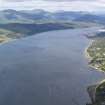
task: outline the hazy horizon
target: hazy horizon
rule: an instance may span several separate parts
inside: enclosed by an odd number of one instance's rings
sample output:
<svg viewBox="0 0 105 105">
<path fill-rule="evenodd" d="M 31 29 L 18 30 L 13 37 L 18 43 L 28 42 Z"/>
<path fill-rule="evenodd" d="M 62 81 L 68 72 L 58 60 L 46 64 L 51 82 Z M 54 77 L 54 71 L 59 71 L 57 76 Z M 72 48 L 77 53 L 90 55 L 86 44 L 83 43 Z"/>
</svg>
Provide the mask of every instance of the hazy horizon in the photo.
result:
<svg viewBox="0 0 105 105">
<path fill-rule="evenodd" d="M 54 11 L 58 11 L 62 10 L 67 11 L 80 11 L 95 12 L 104 12 L 105 10 L 105 1 L 103 0 L 0 0 L 0 10 L 10 9 L 21 10 L 28 10 L 37 9 L 41 9 L 52 12 Z"/>
</svg>

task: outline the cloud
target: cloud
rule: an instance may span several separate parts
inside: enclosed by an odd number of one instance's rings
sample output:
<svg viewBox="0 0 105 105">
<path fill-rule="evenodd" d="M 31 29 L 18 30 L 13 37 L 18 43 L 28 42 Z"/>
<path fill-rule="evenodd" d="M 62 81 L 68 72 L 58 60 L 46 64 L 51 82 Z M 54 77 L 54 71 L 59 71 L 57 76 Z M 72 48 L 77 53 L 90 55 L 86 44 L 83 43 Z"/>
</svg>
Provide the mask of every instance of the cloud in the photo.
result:
<svg viewBox="0 0 105 105">
<path fill-rule="evenodd" d="M 12 2 L 21 2 L 28 1 L 32 1 L 30 0 L 5 0 L 3 1 Z"/>
<path fill-rule="evenodd" d="M 94 0 L 42 0 L 45 1 L 53 1 L 62 2 L 66 2 L 66 1 L 70 2 L 75 1 L 96 1 Z"/>
<path fill-rule="evenodd" d="M 53 2 L 51 1 L 63 2 L 67 2 L 78 1 L 87 1 L 85 0 L 42 0 L 45 1 L 49 1 Z M 91 0 L 89 0 L 89 1 L 90 1 Z"/>
<path fill-rule="evenodd" d="M 2 3 L 0 2 L 1 6 L 0 4 L 0 9 L 11 9 L 22 10 L 29 9 L 27 10 L 32 9 L 42 9 L 50 11 L 62 10 L 71 11 L 105 11 L 105 0 L 4 0 L 0 0 L 1 1 L 2 1 Z"/>
</svg>

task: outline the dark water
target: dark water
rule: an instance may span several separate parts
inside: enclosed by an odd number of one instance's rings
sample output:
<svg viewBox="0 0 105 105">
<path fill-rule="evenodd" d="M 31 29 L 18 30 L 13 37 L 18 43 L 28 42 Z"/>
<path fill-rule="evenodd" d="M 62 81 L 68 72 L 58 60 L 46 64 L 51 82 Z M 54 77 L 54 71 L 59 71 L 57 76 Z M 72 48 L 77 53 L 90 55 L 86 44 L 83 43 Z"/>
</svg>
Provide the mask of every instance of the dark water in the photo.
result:
<svg viewBox="0 0 105 105">
<path fill-rule="evenodd" d="M 97 29 L 93 28 L 89 28 L 91 29 L 78 29 L 72 30 L 56 31 L 44 33 L 24 39 L 15 41 L 10 43 L 6 44 L 0 46 L 0 105 L 84 105 L 88 102 L 90 102 L 90 100 L 87 91 L 87 87 L 103 79 L 105 75 L 103 73 L 93 70 L 92 69 L 88 67 L 88 63 L 86 59 L 84 54 L 84 50 L 89 43 L 89 41 L 84 35 L 85 33 L 89 33 Z"/>
</svg>

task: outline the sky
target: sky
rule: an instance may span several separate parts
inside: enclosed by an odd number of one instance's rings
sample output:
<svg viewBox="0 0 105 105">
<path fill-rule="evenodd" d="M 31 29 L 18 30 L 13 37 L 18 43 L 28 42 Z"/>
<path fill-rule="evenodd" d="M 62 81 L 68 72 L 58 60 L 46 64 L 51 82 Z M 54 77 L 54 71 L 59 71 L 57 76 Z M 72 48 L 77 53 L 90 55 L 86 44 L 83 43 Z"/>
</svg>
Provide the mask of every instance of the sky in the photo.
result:
<svg viewBox="0 0 105 105">
<path fill-rule="evenodd" d="M 23 10 L 39 9 L 43 9 L 49 11 L 53 11 L 51 12 L 56 11 L 64 10 L 67 11 L 85 11 L 94 12 L 92 11 L 99 12 L 105 12 L 105 0 L 0 0 L 0 10 L 7 9 Z"/>
</svg>

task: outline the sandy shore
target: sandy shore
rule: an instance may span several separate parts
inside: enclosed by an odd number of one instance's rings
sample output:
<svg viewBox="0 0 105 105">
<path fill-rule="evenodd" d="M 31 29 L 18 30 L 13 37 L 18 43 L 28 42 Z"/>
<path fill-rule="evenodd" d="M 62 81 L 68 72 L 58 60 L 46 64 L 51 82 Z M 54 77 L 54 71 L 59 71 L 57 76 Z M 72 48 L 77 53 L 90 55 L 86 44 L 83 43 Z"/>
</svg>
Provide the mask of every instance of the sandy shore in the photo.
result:
<svg viewBox="0 0 105 105">
<path fill-rule="evenodd" d="M 88 50 L 88 49 L 92 44 L 94 41 L 95 40 L 91 40 L 89 43 L 89 44 L 85 49 L 85 56 L 90 62 L 92 59 L 92 58 L 89 54 L 87 50 Z"/>
<path fill-rule="evenodd" d="M 8 43 L 12 41 L 12 39 L 7 40 L 2 42 L 0 42 L 0 46 L 1 45 Z"/>
</svg>

